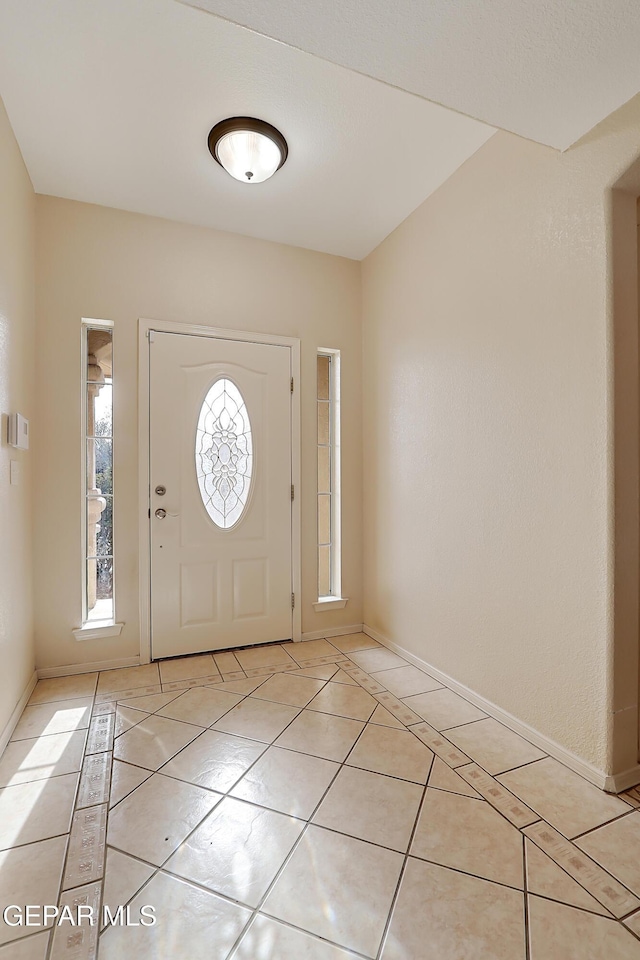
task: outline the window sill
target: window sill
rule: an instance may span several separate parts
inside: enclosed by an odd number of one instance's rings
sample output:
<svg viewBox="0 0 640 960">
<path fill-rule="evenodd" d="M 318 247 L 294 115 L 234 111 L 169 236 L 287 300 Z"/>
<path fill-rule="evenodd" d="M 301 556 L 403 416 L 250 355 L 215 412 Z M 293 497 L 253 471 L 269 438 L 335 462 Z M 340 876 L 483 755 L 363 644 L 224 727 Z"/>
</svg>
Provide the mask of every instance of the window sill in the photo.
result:
<svg viewBox="0 0 640 960">
<path fill-rule="evenodd" d="M 125 624 L 119 623 L 100 621 L 97 620 L 92 623 L 88 622 L 82 627 L 72 631 L 74 636 L 77 641 L 82 641 L 92 639 L 112 637 L 119 636 Z"/>
<path fill-rule="evenodd" d="M 321 598 L 316 602 L 313 605 L 315 612 L 324 612 L 330 610 L 342 609 L 345 608 L 348 602 L 348 598 L 325 597 L 327 598 Z"/>
</svg>

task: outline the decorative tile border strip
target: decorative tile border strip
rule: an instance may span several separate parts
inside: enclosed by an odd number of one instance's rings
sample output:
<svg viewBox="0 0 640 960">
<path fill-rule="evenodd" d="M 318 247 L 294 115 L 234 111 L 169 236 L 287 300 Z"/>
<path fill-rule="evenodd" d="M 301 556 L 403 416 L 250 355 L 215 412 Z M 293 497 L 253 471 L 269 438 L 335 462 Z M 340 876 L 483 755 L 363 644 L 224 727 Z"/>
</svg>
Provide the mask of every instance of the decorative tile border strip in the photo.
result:
<svg viewBox="0 0 640 960">
<path fill-rule="evenodd" d="M 112 752 L 103 752 L 86 756 L 83 764 L 76 806 L 79 809 L 107 802 L 109 798 L 112 760 Z"/>
<path fill-rule="evenodd" d="M 316 667 L 335 665 L 356 683 L 375 696 L 376 700 L 450 767 L 455 770 L 480 793 L 482 797 L 525 834 L 619 919 L 640 907 L 640 900 L 547 824 L 543 822 L 524 804 L 369 674 L 343 654 L 301 660 L 294 665 L 282 663 L 243 671 L 232 652 L 216 654 L 230 670 L 220 670 L 221 675 L 105 693 L 96 696 L 89 733 L 64 877 L 64 889 L 75 883 L 84 885 L 69 888 L 61 896 L 60 905 L 95 904 L 96 916 L 100 904 L 106 837 L 106 812 L 92 821 L 90 817 L 107 806 L 102 797 L 109 794 L 109 778 L 104 775 L 111 765 L 116 701 L 166 692 L 177 692 L 204 685 L 214 688 L 225 681 L 263 677 L 283 672 L 295 673 Z M 51 948 L 50 960 L 95 960 L 99 925 L 87 928 L 64 926 L 56 928 Z M 634 788 L 623 796 L 632 805 L 640 808 L 640 788 Z M 639 925 L 640 910 L 624 921 L 632 929 Z M 98 857 L 94 860 L 89 852 L 97 845 Z M 87 885 L 88 875 L 97 879 Z M 555 856 L 545 845 L 556 848 Z M 537 838 L 536 830 L 540 830 L 541 840 Z"/>
<path fill-rule="evenodd" d="M 342 669 L 362 687 L 370 693 L 375 694 L 385 692 L 386 688 L 350 660 L 342 664 Z"/>
<path fill-rule="evenodd" d="M 62 895 L 59 906 L 70 908 L 72 917 L 76 919 L 78 906 L 89 907 L 97 921 L 92 925 L 87 918 L 78 926 L 65 921 L 55 928 L 49 960 L 92 960 L 96 957 L 98 933 L 100 925 L 98 921 L 101 897 L 101 882 L 95 882 L 68 891 Z"/>
<path fill-rule="evenodd" d="M 286 671 L 288 675 L 298 676 L 325 681 L 333 679 L 335 675 L 340 669 L 340 664 L 329 664 L 318 667 L 305 667 L 293 669 L 289 669 Z M 323 670 L 328 672 L 327 676 L 317 674 Z"/>
<path fill-rule="evenodd" d="M 358 685 L 357 681 L 351 676 L 342 668 L 339 668 L 337 672 L 330 678 L 334 682 L 341 683 L 349 686 Z"/>
<path fill-rule="evenodd" d="M 92 754 L 109 751 L 113 749 L 113 744 L 115 724 L 115 713 L 111 713 L 95 717 L 91 721 L 85 751 L 85 756 Z"/>
<path fill-rule="evenodd" d="M 250 686 L 243 685 L 241 689 L 236 686 L 234 681 L 222 681 L 221 683 L 210 685 L 210 689 L 216 690 L 220 690 L 233 693 L 240 696 L 247 696 L 258 688 L 264 681 L 263 677 L 249 678 L 246 677 L 237 679 L 249 682 Z M 233 684 L 233 686 L 227 686 L 227 684 Z"/>
<path fill-rule="evenodd" d="M 104 702 L 130 698 L 152 694 L 162 693 L 160 683 L 141 687 L 131 688 L 101 693 L 97 694 L 95 701 L 96 705 Z"/>
<path fill-rule="evenodd" d="M 116 706 L 116 698 L 98 703 L 93 707 L 92 714 L 92 718 L 115 712 Z"/>
<path fill-rule="evenodd" d="M 282 662 L 271 665 L 261 666 L 246 669 L 245 674 L 247 678 L 251 678 L 270 675 L 270 674 L 287 672 L 292 668 L 290 664 Z"/>
<path fill-rule="evenodd" d="M 63 891 L 99 880 L 103 876 L 105 853 L 107 810 L 107 802 L 97 806 L 77 810 L 73 817 L 66 867 L 63 882 Z"/>
<path fill-rule="evenodd" d="M 411 726 L 410 731 L 427 746 L 441 759 L 450 767 L 455 769 L 463 765 L 471 763 L 470 758 L 452 744 L 437 731 L 424 721 Z"/>
<path fill-rule="evenodd" d="M 622 885 L 554 829 L 544 822 L 538 822 L 522 830 L 538 847 L 571 876 L 618 919 L 640 907 L 640 901 Z"/>
<path fill-rule="evenodd" d="M 515 796 L 505 787 L 473 762 L 459 769 L 458 773 L 494 807 L 502 814 L 515 826 L 520 829 L 540 819 L 540 817 Z"/>
<path fill-rule="evenodd" d="M 340 664 L 346 662 L 346 657 L 342 654 L 336 651 L 336 655 L 304 659 L 303 658 L 295 659 L 300 668 L 306 668 L 331 664 L 335 663 Z"/>
<path fill-rule="evenodd" d="M 350 661 L 341 668 L 367 690 L 377 686 L 376 699 L 401 721 L 419 739 L 452 768 L 490 804 L 518 829 L 532 840 L 556 863 L 568 873 L 618 919 L 623 917 L 640 907 L 640 900 L 586 855 L 546 823 L 533 811 L 426 722 L 418 718 L 419 723 L 412 719 L 415 715 L 409 708 L 380 684 L 354 663 Z M 634 807 L 640 808 L 640 786 L 625 792 L 622 796 Z M 628 927 L 640 936 L 640 910 L 624 921 Z M 409 720 L 398 709 L 398 703 L 408 712 Z"/>
<path fill-rule="evenodd" d="M 196 687 L 222 682 L 222 678 L 220 674 L 214 674 L 212 676 L 173 681 L 162 683 L 162 692 L 166 693 L 179 690 L 184 690 Z"/>
<path fill-rule="evenodd" d="M 179 698 L 185 691 L 183 690 L 178 690 L 167 693 L 160 693 L 141 698 L 134 698 L 131 700 L 118 701 L 117 706 L 144 713 L 146 715 L 150 715 L 162 709 L 166 706 Z M 147 703 L 149 698 L 158 698 L 155 702 L 151 704 Z M 144 706 L 140 701 L 145 701 Z"/>
<path fill-rule="evenodd" d="M 390 712 L 408 727 L 415 724 L 422 722 L 422 718 L 412 710 L 396 696 L 388 691 L 384 691 L 375 695 L 375 698 Z"/>
</svg>

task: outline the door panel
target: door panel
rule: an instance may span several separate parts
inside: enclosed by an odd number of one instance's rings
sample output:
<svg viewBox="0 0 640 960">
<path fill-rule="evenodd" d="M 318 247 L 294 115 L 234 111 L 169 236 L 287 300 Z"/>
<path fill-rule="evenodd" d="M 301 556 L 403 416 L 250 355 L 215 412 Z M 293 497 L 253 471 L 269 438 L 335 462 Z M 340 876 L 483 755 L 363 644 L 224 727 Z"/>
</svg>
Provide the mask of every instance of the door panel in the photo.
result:
<svg viewBox="0 0 640 960">
<path fill-rule="evenodd" d="M 151 608 L 153 658 L 287 639 L 292 637 L 291 584 L 291 354 L 290 347 L 188 335 L 153 332 L 150 341 Z M 226 530 L 223 525 L 239 491 L 242 498 L 248 489 L 248 497 L 240 516 Z M 217 397 L 201 411 L 213 385 L 224 379 L 213 392 Z M 203 495 L 211 505 L 212 519 L 203 500 Z M 155 493 L 157 487 L 166 487 L 164 495 Z M 251 482 L 245 481 L 251 463 Z"/>
</svg>

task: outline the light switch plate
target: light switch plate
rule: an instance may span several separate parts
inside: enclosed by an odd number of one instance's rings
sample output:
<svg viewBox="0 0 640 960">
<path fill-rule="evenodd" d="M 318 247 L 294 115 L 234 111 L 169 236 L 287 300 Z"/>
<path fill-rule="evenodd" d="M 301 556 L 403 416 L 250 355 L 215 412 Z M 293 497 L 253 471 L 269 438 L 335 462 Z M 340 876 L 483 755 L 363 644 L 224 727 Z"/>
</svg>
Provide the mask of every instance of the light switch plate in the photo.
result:
<svg viewBox="0 0 640 960">
<path fill-rule="evenodd" d="M 19 413 L 9 415 L 8 421 L 8 441 L 9 445 L 25 450 L 29 449 L 29 421 Z"/>
</svg>

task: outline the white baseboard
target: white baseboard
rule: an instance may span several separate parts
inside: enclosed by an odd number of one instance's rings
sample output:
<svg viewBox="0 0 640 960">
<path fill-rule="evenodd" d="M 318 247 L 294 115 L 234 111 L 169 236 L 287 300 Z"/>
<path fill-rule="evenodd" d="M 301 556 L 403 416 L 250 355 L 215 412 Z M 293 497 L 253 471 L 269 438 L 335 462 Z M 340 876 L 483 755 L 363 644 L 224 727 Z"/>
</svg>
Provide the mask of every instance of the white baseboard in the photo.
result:
<svg viewBox="0 0 640 960">
<path fill-rule="evenodd" d="M 116 659 L 104 661 L 88 663 L 72 664 L 56 667 L 46 668 L 38 668 L 37 673 L 38 679 L 46 679 L 95 672 L 117 668 L 136 666 L 140 665 L 141 660 L 139 655 L 133 657 Z"/>
<path fill-rule="evenodd" d="M 1 756 L 10 740 L 25 707 L 37 682 L 37 673 L 35 669 L 27 685 L 0 735 L 0 756 Z"/>
<path fill-rule="evenodd" d="M 585 761 L 558 743 L 512 715 L 495 704 L 387 638 L 364 623 L 363 632 L 386 647 L 397 653 L 497 720 L 599 788 L 608 792 L 619 792 L 640 781 L 640 766 L 615 776 L 609 776 L 593 765 Z"/>
<path fill-rule="evenodd" d="M 610 775 L 606 777 L 605 785 L 604 789 L 608 792 L 613 793 L 619 793 L 632 787 L 640 784 L 640 764 L 639 764 L 627 770 L 615 775 Z"/>
<path fill-rule="evenodd" d="M 302 640 L 311 640 L 328 638 L 363 632 L 363 624 L 359 623 L 346 626 L 306 632 L 302 632 Z"/>
</svg>

